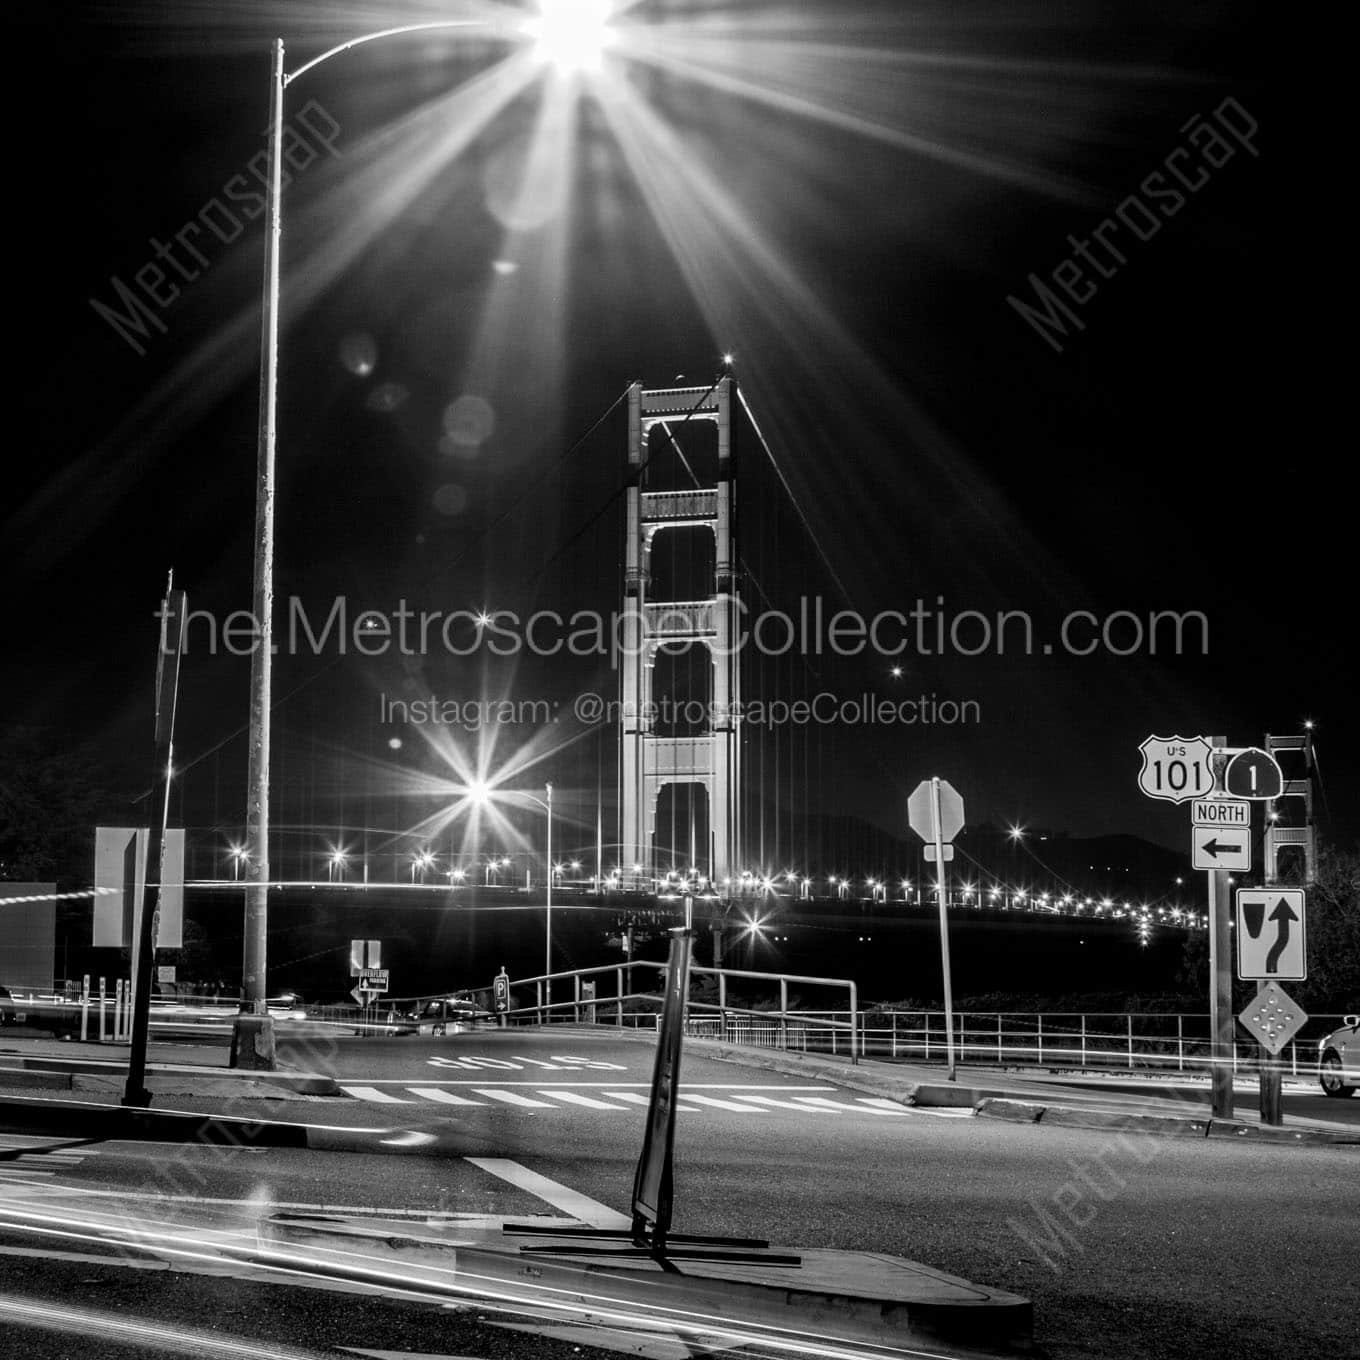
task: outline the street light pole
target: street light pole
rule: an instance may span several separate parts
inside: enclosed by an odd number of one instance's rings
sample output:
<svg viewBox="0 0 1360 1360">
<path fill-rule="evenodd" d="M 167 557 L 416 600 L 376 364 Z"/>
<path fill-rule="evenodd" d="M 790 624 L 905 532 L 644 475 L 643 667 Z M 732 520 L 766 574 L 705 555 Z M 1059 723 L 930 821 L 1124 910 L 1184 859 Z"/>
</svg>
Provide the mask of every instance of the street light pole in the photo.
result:
<svg viewBox="0 0 1360 1360">
<path fill-rule="evenodd" d="M 237 1022 L 232 1045 L 232 1065 L 274 1068 L 273 1028 L 266 1007 L 267 912 L 270 871 L 268 841 L 272 655 L 275 461 L 277 423 L 278 309 L 280 267 L 283 101 L 286 82 L 283 41 L 275 40 L 272 59 L 266 211 L 266 243 L 257 442 L 255 536 L 252 606 L 256 641 L 251 659 L 247 799 L 247 846 L 250 850 L 245 897 L 241 1014 L 255 1017 L 248 1026 Z"/>
<path fill-rule="evenodd" d="M 547 820 L 546 855 L 547 884 L 546 891 L 545 996 L 547 1007 L 551 1008 L 552 998 L 551 990 L 552 954 L 552 903 L 553 881 L 552 838 L 552 808 L 553 786 L 550 782 L 546 786 L 546 798 L 545 809 Z M 550 1009 L 545 1012 L 548 1019 L 552 1019 Z"/>
<path fill-rule="evenodd" d="M 260 369 L 252 610 L 255 630 L 251 664 L 248 739 L 247 813 L 248 869 L 245 896 L 241 1015 L 253 1017 L 247 1026 L 237 1021 L 232 1044 L 232 1065 L 272 1068 L 274 1064 L 273 1026 L 266 1007 L 267 924 L 270 871 L 268 847 L 273 597 L 275 466 L 277 427 L 282 168 L 284 95 L 291 82 L 326 60 L 356 46 L 392 36 L 432 30 L 487 26 L 479 20 L 453 20 L 401 26 L 367 34 L 334 47 L 287 74 L 283 40 L 275 40 L 272 54 L 265 219 L 266 241 Z"/>
</svg>

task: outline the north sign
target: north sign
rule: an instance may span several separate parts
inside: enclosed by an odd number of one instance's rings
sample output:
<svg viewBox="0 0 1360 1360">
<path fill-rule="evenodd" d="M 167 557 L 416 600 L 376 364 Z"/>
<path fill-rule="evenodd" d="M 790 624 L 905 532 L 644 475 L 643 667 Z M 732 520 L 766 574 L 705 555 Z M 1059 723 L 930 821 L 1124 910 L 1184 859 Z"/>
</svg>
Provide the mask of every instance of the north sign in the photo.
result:
<svg viewBox="0 0 1360 1360">
<path fill-rule="evenodd" d="M 1249 801 L 1226 799 L 1195 800 L 1191 807 L 1193 825 L 1198 826 L 1249 829 L 1251 824 L 1251 806 Z"/>
</svg>

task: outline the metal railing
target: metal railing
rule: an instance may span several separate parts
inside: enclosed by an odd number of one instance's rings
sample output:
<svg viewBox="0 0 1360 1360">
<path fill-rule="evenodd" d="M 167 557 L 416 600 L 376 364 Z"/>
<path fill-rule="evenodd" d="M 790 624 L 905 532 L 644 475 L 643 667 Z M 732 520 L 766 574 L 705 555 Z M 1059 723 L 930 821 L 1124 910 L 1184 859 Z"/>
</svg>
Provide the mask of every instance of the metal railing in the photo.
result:
<svg viewBox="0 0 1360 1360">
<path fill-rule="evenodd" d="M 847 1055 L 852 1063 L 858 1061 L 862 1017 L 859 1013 L 857 984 L 853 980 L 694 966 L 690 969 L 691 989 L 687 1018 L 687 1033 L 721 1038 L 731 1043 L 759 1043 L 767 1046 Z M 655 1024 L 661 1008 L 661 984 L 667 964 L 642 961 L 525 977 L 510 981 L 511 1008 L 503 1015 L 507 1024 L 550 1023 L 555 1020 L 637 1026 Z M 847 1009 L 810 1010 L 797 1003 L 807 988 L 845 990 Z M 571 999 L 548 1001 L 549 982 L 557 995 L 565 985 L 571 989 Z M 634 983 L 636 969 L 656 985 L 639 990 Z M 738 989 L 768 994 L 763 1003 L 744 995 L 738 1002 Z M 523 996 L 532 987 L 532 1003 Z"/>
<path fill-rule="evenodd" d="M 1184 1013 L 993 1013 L 955 1012 L 954 1039 L 960 1059 L 975 1065 L 1063 1068 L 1149 1072 L 1204 1072 L 1211 1068 L 1212 1049 L 1208 1014 Z M 943 1013 L 923 1011 L 879 1011 L 861 1016 L 860 1049 L 867 1056 L 933 1061 L 945 1057 L 946 1023 Z M 1312 1076 L 1317 1066 L 1317 1041 L 1342 1023 L 1342 1016 L 1314 1015 L 1281 1055 L 1286 1071 L 1295 1076 Z M 1233 1070 L 1255 1071 L 1258 1045 L 1239 1032 L 1234 1043 Z"/>
</svg>

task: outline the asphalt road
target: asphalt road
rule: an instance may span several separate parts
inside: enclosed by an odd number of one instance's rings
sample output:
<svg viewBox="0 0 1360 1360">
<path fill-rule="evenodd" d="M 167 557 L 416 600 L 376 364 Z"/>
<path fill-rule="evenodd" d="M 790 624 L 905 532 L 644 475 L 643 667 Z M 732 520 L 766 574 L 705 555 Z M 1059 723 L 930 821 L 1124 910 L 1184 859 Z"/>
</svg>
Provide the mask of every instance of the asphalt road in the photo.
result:
<svg viewBox="0 0 1360 1360">
<path fill-rule="evenodd" d="M 1015 1124 L 876 1105 L 831 1083 L 782 1076 L 690 1053 L 684 1060 L 676 1152 L 676 1229 L 900 1255 L 1034 1299 L 1039 1345 L 1052 1360 L 1210 1357 L 1336 1358 L 1353 1353 L 1360 1312 L 1354 1256 L 1360 1209 L 1360 1150 L 1133 1136 Z M 0 1164 L 0 1188 L 26 1208 L 73 1216 L 114 1208 L 229 1233 L 274 1210 L 408 1216 L 452 1214 L 587 1216 L 626 1210 L 643 1124 L 643 1105 L 653 1055 L 649 1042 L 571 1032 L 553 1035 L 491 1032 L 397 1039 L 342 1039 L 302 1054 L 289 1038 L 285 1056 L 311 1069 L 326 1065 L 351 1093 L 342 1098 L 267 1102 L 279 1116 L 392 1131 L 398 1143 L 374 1154 L 187 1149 L 108 1143 Z M 194 1277 L 99 1265 L 93 1299 L 59 1286 L 69 1261 L 26 1264 L 5 1256 L 6 1292 L 83 1305 L 116 1288 L 123 1318 L 217 1319 L 235 1335 L 260 1335 L 309 1353 L 334 1345 L 445 1355 L 481 1355 L 553 1355 L 471 1312 L 443 1318 L 481 1331 L 421 1332 L 429 1305 L 384 1303 L 381 1328 L 360 1323 L 365 1310 L 306 1291 L 256 1291 L 254 1307 L 244 1311 L 240 1268 Z M 0 1318 L 0 1350 L 10 1337 L 51 1337 L 62 1335 Z M 435 1132 L 439 1156 L 401 1141 L 401 1133 Z M 31 1234 L 3 1239 L 10 1246 L 34 1245 Z M 173 1102 L 223 1108 L 229 1101 Z"/>
</svg>

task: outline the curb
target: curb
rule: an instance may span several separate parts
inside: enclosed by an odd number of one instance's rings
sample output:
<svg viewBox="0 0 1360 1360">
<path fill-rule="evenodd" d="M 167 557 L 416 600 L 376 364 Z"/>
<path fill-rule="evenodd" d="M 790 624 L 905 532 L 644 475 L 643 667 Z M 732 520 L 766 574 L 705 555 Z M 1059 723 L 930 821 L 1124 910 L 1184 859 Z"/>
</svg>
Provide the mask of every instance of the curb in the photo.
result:
<svg viewBox="0 0 1360 1360">
<path fill-rule="evenodd" d="M 268 1087 L 302 1095 L 337 1096 L 342 1093 L 334 1077 L 316 1073 L 278 1072 L 211 1067 L 205 1068 L 152 1062 L 147 1068 L 147 1087 L 155 1094 L 225 1094 L 256 1095 L 238 1088 L 245 1084 L 259 1084 L 265 1089 L 257 1094 L 268 1094 Z M 21 1057 L 17 1067 L 0 1067 L 0 1086 L 48 1086 L 42 1078 L 65 1078 L 65 1086 L 53 1086 L 49 1089 L 103 1090 L 108 1088 L 82 1079 L 97 1078 L 124 1083 L 127 1064 L 111 1060 L 85 1058 L 69 1059 L 42 1057 Z M 205 1093 L 196 1083 L 203 1082 L 226 1084 L 230 1089 Z"/>
<path fill-rule="evenodd" d="M 1116 1130 L 1120 1132 L 1191 1138 L 1235 1138 L 1274 1144 L 1360 1146 L 1360 1131 L 1353 1135 L 1303 1128 L 1280 1128 L 1207 1118 L 1092 1109 L 1082 1107 L 1051 1105 L 1005 1098 L 981 1100 L 975 1110 L 979 1117 L 1038 1124 L 1056 1127 Z"/>
<path fill-rule="evenodd" d="M 463 1131 L 446 1120 L 438 1133 L 390 1127 L 345 1127 L 122 1106 L 95 1102 L 16 1098 L 0 1099 L 0 1131 L 100 1140 L 144 1141 L 171 1144 L 191 1143 L 222 1146 L 291 1148 L 315 1151 L 439 1156 L 460 1155 L 496 1155 L 498 1149 L 485 1137 Z"/>
</svg>

